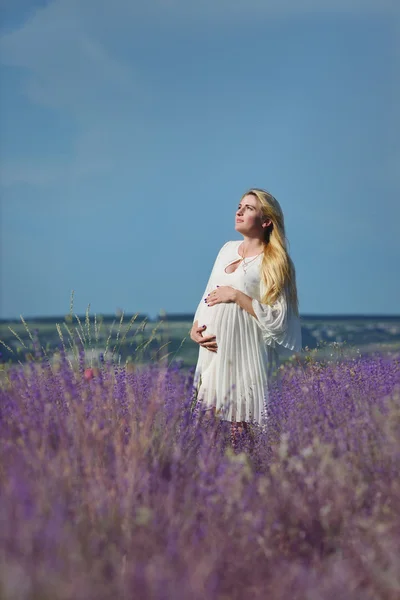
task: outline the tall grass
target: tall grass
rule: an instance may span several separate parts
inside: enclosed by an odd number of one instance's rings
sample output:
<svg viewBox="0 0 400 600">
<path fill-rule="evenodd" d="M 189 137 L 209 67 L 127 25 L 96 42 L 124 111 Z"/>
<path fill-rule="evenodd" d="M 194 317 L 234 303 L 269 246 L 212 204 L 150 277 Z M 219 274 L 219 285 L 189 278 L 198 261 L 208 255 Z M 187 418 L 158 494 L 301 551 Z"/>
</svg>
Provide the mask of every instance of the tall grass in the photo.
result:
<svg viewBox="0 0 400 600">
<path fill-rule="evenodd" d="M 164 320 L 160 319 L 155 325 L 149 334 L 145 335 L 144 331 L 149 321 L 145 317 L 140 324 L 136 323 L 139 313 L 134 314 L 128 323 L 124 323 L 125 312 L 120 310 L 118 325 L 115 318 L 106 332 L 103 331 L 103 318 L 96 315 L 92 318 L 90 314 L 90 303 L 86 309 L 84 323 L 74 311 L 74 290 L 72 290 L 70 301 L 70 309 L 62 323 L 56 323 L 56 329 L 59 339 L 58 348 L 62 349 L 69 365 L 72 370 L 76 369 L 80 361 L 80 354 L 84 351 L 86 364 L 92 368 L 99 368 L 99 358 L 105 362 L 110 361 L 121 365 L 121 353 L 123 347 L 125 356 L 129 352 L 124 362 L 126 366 L 129 362 L 140 363 L 157 362 L 164 365 L 173 363 L 177 354 L 181 349 L 190 332 L 181 342 L 180 346 L 174 351 L 169 351 L 170 340 L 165 332 L 161 335 L 157 332 L 164 325 Z M 52 354 L 51 359 L 57 359 L 58 355 L 57 351 L 50 352 L 51 344 L 42 345 L 39 339 L 39 329 L 31 330 L 21 314 L 21 318 L 24 339 L 9 325 L 8 329 L 17 340 L 19 344 L 15 350 L 8 345 L 4 340 L 0 339 L 0 350 L 6 349 L 9 363 L 16 360 L 21 366 L 23 362 L 49 360 L 48 354 Z M 4 364 L 0 370 L 0 376 L 8 369 Z M 2 354 L 0 351 L 0 366 Z"/>
<path fill-rule="evenodd" d="M 70 364 L 61 346 L 58 362 L 43 359 L 9 368 L 0 390 L 0 598 L 7 600 L 81 600 L 117 598 L 214 600 L 252 598 L 321 600 L 398 598 L 400 589 L 400 483 L 398 475 L 400 448 L 400 378 L 398 357 L 372 356 L 321 362 L 313 359 L 286 364 L 271 386 L 266 427 L 252 426 L 253 445 L 245 435 L 236 451 L 230 446 L 229 423 L 207 416 L 193 401 L 193 372 L 182 372 L 177 365 L 150 364 L 140 369 L 102 359 L 93 377 L 84 378 L 91 357 L 79 346 L 76 366 Z"/>
</svg>

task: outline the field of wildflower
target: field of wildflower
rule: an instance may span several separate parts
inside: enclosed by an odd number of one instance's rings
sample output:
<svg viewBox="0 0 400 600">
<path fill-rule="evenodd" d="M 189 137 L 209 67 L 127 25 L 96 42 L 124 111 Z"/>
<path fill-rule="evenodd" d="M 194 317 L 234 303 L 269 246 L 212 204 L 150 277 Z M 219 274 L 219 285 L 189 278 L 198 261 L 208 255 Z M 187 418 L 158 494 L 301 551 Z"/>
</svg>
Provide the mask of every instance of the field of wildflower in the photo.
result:
<svg viewBox="0 0 400 600">
<path fill-rule="evenodd" d="M 266 426 L 254 425 L 232 446 L 230 424 L 203 412 L 192 391 L 193 370 L 182 370 L 178 363 L 118 364 L 101 356 L 97 365 L 90 363 L 82 344 L 73 363 L 61 346 L 55 361 L 46 354 L 28 362 L 3 367 L 0 388 L 0 600 L 182 599 L 209 600 L 269 599 L 274 600 L 397 600 L 400 596 L 400 376 L 398 355 L 355 356 L 323 361 L 306 354 L 281 366 L 270 388 Z"/>
</svg>

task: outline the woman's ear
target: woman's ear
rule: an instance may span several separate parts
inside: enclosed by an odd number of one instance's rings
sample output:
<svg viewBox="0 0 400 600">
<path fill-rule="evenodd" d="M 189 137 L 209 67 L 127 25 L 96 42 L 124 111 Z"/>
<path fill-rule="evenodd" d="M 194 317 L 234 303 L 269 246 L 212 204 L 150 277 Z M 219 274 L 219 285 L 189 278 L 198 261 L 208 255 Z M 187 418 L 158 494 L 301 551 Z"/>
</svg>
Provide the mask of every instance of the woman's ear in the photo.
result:
<svg viewBox="0 0 400 600">
<path fill-rule="evenodd" d="M 271 219 L 266 219 L 262 224 L 263 227 L 265 228 L 270 226 L 272 222 Z"/>
</svg>

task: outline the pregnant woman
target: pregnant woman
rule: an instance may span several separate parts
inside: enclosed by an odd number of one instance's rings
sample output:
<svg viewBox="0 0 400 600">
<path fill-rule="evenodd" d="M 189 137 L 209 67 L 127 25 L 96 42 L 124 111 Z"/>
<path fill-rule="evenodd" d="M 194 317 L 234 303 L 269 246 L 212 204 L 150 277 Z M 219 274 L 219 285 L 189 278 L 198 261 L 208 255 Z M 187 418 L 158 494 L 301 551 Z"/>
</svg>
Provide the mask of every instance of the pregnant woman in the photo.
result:
<svg viewBox="0 0 400 600">
<path fill-rule="evenodd" d="M 203 296 L 196 311 L 190 337 L 200 345 L 199 354 L 194 376 L 194 385 L 198 401 L 205 410 L 211 410 L 221 418 L 232 423 L 232 441 L 250 423 L 265 424 L 268 398 L 268 382 L 281 357 L 301 350 L 301 329 L 298 308 L 295 268 L 287 250 L 283 213 L 277 200 L 265 190 L 255 188 L 248 191 L 241 197 L 236 213 L 235 230 L 243 236 L 243 240 L 228 241 L 219 251 Z"/>
</svg>

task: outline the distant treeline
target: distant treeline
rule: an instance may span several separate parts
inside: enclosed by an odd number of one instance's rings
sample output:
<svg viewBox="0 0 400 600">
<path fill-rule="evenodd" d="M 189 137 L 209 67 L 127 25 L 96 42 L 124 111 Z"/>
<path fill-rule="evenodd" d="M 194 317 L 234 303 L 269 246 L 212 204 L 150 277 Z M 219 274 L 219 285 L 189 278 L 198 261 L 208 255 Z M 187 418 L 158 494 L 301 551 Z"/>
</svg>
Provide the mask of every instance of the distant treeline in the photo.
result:
<svg viewBox="0 0 400 600">
<path fill-rule="evenodd" d="M 351 314 L 341 314 L 337 315 L 325 314 L 316 315 L 304 314 L 300 316 L 303 321 L 341 321 L 345 320 L 360 321 L 385 321 L 387 322 L 400 320 L 400 315 L 373 315 Z M 135 321 L 140 322 L 146 320 L 150 322 L 166 321 L 173 322 L 191 322 L 194 318 L 194 313 L 175 313 L 159 315 L 152 320 L 147 314 L 141 313 L 133 313 L 131 314 L 124 314 L 123 322 L 128 322 L 136 315 Z M 46 316 L 28 317 L 23 319 L 28 323 L 39 322 L 45 324 L 60 323 L 67 319 L 69 315 L 61 316 Z M 120 320 L 121 315 L 105 315 L 97 314 L 96 319 L 105 323 L 111 323 Z M 0 318 L 0 325 L 4 324 L 21 323 L 21 318 L 9 319 Z M 85 321 L 86 315 L 77 315 L 81 321 Z M 94 323 L 94 315 L 89 315 L 90 321 Z"/>
</svg>

